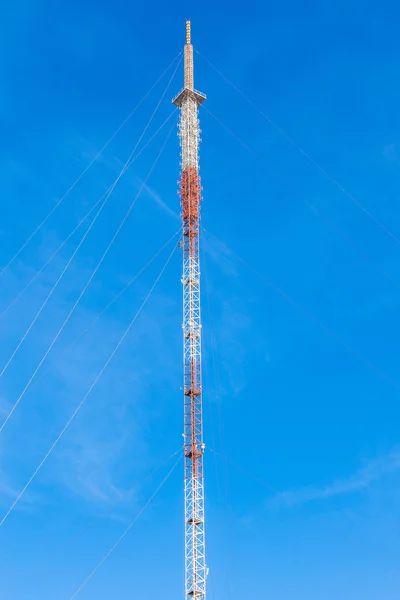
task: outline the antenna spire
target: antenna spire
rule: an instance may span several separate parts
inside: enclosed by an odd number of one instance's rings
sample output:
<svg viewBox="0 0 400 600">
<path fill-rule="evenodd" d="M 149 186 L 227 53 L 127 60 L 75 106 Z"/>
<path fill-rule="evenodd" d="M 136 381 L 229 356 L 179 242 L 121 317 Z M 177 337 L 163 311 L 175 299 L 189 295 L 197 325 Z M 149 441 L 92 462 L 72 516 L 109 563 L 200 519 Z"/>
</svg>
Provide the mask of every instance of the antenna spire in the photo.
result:
<svg viewBox="0 0 400 600">
<path fill-rule="evenodd" d="M 194 68 L 193 47 L 191 43 L 191 20 L 186 20 L 186 44 L 184 47 L 184 86 L 182 91 L 173 99 L 173 103 L 179 107 L 182 107 L 184 100 L 191 97 L 199 107 L 206 99 L 205 95 L 195 90 L 194 83 Z"/>
<path fill-rule="evenodd" d="M 186 44 L 189 45 L 191 44 L 191 22 L 192 21 L 188 20 L 186 22 Z"/>
</svg>

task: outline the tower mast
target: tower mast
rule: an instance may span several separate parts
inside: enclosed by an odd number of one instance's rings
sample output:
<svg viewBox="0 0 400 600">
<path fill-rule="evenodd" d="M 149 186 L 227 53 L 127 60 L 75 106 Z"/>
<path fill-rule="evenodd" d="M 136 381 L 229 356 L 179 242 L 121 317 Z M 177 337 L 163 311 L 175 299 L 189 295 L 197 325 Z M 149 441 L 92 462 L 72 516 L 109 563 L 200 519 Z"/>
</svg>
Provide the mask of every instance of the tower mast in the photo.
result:
<svg viewBox="0 0 400 600">
<path fill-rule="evenodd" d="M 174 98 L 173 103 L 181 109 L 179 132 L 181 148 L 181 175 L 179 189 L 181 204 L 182 229 L 183 269 L 182 283 L 183 287 L 184 380 L 184 488 L 185 510 L 185 596 L 199 600 L 206 600 L 206 578 L 204 516 L 203 432 L 202 411 L 201 333 L 200 286 L 199 241 L 199 229 L 201 194 L 198 151 L 200 140 L 200 132 L 198 116 L 198 107 L 207 97 L 194 89 L 193 47 L 191 43 L 191 23 L 186 21 L 186 44 L 184 48 L 184 89 Z"/>
</svg>

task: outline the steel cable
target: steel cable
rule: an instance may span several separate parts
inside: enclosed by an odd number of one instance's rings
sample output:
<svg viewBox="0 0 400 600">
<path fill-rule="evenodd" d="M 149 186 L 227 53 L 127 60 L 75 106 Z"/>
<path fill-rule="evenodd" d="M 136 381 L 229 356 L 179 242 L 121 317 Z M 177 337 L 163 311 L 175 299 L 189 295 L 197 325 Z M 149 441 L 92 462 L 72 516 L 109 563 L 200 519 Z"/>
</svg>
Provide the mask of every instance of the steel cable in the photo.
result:
<svg viewBox="0 0 400 600">
<path fill-rule="evenodd" d="M 4 273 L 20 254 L 48 220 L 60 205 L 86 173 L 97 160 L 112 141 L 131 118 L 157 85 L 179 57 L 181 56 L 182 52 L 180 52 L 173 60 L 147 92 L 131 112 L 113 134 L 78 177 L 41 222 L 4 267 L 0 272 L 0 277 Z"/>
<path fill-rule="evenodd" d="M 27 383 L 0 427 L 0 434 L 24 396 L 31 383 L 41 367 L 54 345 L 61 334 L 80 301 L 100 267 L 105 258 L 118 235 L 145 186 L 161 155 L 172 132 L 172 129 L 171 129 L 157 157 L 143 183 L 120 224 L 99 261 L 86 283 L 84 287 L 58 331 Z"/>
<path fill-rule="evenodd" d="M 287 179 L 281 175 L 274 169 L 263 161 L 261 161 L 260 157 L 227 126 L 216 116 L 204 106 L 202 106 L 203 110 L 205 111 L 215 120 L 245 149 L 256 158 L 261 165 L 274 175 L 293 193 L 311 210 L 319 217 L 348 244 L 354 248 L 358 254 L 359 254 L 373 266 L 378 271 L 400 289 L 400 283 L 384 269 L 370 256 L 350 238 L 336 225 L 320 211 L 307 200 Z"/>
<path fill-rule="evenodd" d="M 154 261 L 178 234 L 180 230 L 179 228 L 169 239 L 134 276 L 128 282 L 114 297 L 96 316 L 86 328 L 82 331 L 63 349 L 58 358 L 60 358 L 75 345 L 77 341 L 83 337 L 95 324 L 101 317 L 133 284 L 140 276 Z M 36 386 L 55 366 L 56 362 L 54 362 L 47 368 L 41 376 L 34 380 L 31 386 L 27 390 L 25 395 L 30 393 Z"/>
<path fill-rule="evenodd" d="M 322 515 L 317 513 L 302 505 L 299 505 L 299 508 L 313 518 L 325 524 L 332 530 L 339 534 L 346 539 L 382 558 L 386 561 L 386 557 L 381 553 L 377 551 L 372 547 L 364 542 L 360 539 L 350 534 L 345 530 L 338 526 L 333 524 L 326 518 Z M 207 447 L 210 452 L 246 475 L 259 483 L 271 492 L 285 499 L 285 494 L 259 477 L 230 459 L 211 448 Z M 391 566 L 399 570 L 400 564 L 393 562 L 391 562 Z"/>
<path fill-rule="evenodd" d="M 172 132 L 173 128 L 171 128 L 165 141 L 152 166 L 133 201 L 129 207 L 107 247 L 74 304 L 46 351 L 24 388 L 0 427 L 0 433 L 3 431 L 4 427 L 10 418 L 23 397 L 28 388 L 59 337 L 64 329 L 83 296 L 104 260 L 110 249 L 116 239 L 142 192 L 161 155 Z M 161 99 L 156 109 L 156 111 L 161 101 Z M 1 377 L 5 369 L 2 370 Z M 164 96 L 167 91 L 165 89 Z M 73 253 L 76 254 L 77 250 Z M 102 208 L 103 204 L 102 205 L 99 210 Z M 7 365 L 12 361 L 9 361 Z"/>
<path fill-rule="evenodd" d="M 325 325 L 316 317 L 288 295 L 275 284 L 248 263 L 235 252 L 213 234 L 203 227 L 203 231 L 207 233 L 222 246 L 241 263 L 276 292 L 311 320 L 321 329 L 338 342 L 349 352 L 358 358 L 361 362 L 365 363 L 368 367 L 398 390 L 400 390 L 400 384 L 387 375 L 372 363 L 358 351 L 345 341 L 333 331 Z"/>
<path fill-rule="evenodd" d="M 66 238 L 62 242 L 50 257 L 33 276 L 24 287 L 4 310 L 0 315 L 0 321 L 16 303 L 31 285 L 52 261 L 55 257 L 67 243 L 75 233 L 95 209 L 104 198 L 110 188 L 108 189 L 84 216 Z M 174 111 L 169 116 L 134 157 L 133 157 L 128 166 L 128 169 L 132 165 L 158 134 L 176 111 Z"/>
<path fill-rule="evenodd" d="M 124 531 L 115 543 L 93 570 L 83 583 L 79 587 L 73 595 L 68 600 L 74 600 L 76 597 L 89 582 L 99 569 L 109 557 L 116 548 L 129 532 L 133 526 L 140 517 L 156 496 L 162 488 L 173 472 L 179 463 L 183 455 L 181 455 L 171 469 L 167 475 L 139 512 Z"/>
<path fill-rule="evenodd" d="M 54 550 L 32 570 L 24 575 L 25 578 L 31 574 L 36 573 L 38 568 L 47 564 L 64 549 L 81 537 L 84 533 L 92 527 L 103 518 L 108 516 L 113 513 L 113 512 L 119 504 L 136 490 L 138 486 L 140 487 L 150 478 L 171 461 L 178 454 L 183 451 L 180 447 L 179 449 L 166 459 L 157 467 L 151 470 L 140 482 L 125 493 L 115 502 L 108 507 L 99 515 L 90 520 L 88 523 L 77 532 L 69 537 L 65 542 L 61 544 Z"/>
<path fill-rule="evenodd" d="M 87 391 L 79 403 L 63 428 L 29 479 L 8 510 L 0 521 L 0 527 L 2 526 L 32 482 L 49 457 L 76 416 L 95 387 L 130 331 L 143 309 L 161 278 L 171 260 L 176 249 L 176 245 L 172 251 L 156 279 L 136 313 L 106 361 Z"/>
<path fill-rule="evenodd" d="M 346 196 L 356 205 L 386 233 L 395 241 L 400 245 L 400 239 L 390 230 L 376 217 L 358 200 L 350 193 L 333 177 L 309 154 L 298 144 L 280 127 L 269 117 L 250 99 L 234 84 L 216 67 L 203 55 L 196 49 L 197 54 L 202 57 L 217 74 L 224 80 L 270 124 L 280 134 L 308 160 Z"/>
<path fill-rule="evenodd" d="M 166 93 L 175 75 L 180 63 L 180 60 L 153 112 L 128 159 L 117 177 L 107 191 L 104 199 L 85 233 L 55 283 L 19 342 L 0 373 L 0 378 L 2 377 L 9 366 L 42 312 L 62 279 L 95 223 L 105 207 L 110 197 L 119 181 L 132 163 L 130 162 L 155 116 Z M 96 267 L 63 324 L 57 333 L 41 362 L 44 360 L 61 333 L 104 259 L 107 253 L 139 196 L 144 186 L 142 186 L 134 201 L 126 214 L 124 219 Z M 5 423 L 0 428 L 1 433 Z"/>
</svg>

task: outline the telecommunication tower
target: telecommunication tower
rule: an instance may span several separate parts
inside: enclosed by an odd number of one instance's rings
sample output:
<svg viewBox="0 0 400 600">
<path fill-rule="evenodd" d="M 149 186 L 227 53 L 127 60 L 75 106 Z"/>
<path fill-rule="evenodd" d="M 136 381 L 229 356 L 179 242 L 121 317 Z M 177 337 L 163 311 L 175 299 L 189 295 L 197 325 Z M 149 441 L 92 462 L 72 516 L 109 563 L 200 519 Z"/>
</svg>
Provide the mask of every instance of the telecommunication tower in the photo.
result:
<svg viewBox="0 0 400 600">
<path fill-rule="evenodd" d="M 180 108 L 179 134 L 181 149 L 181 175 L 179 189 L 181 205 L 182 228 L 183 272 L 183 326 L 184 348 L 184 490 L 185 512 L 185 596 L 199 600 L 205 600 L 207 572 L 205 558 L 204 502 L 204 484 L 203 457 L 204 453 L 202 407 L 201 331 L 199 242 L 199 230 L 201 195 L 202 190 L 199 173 L 199 152 L 200 135 L 198 108 L 206 99 L 205 95 L 195 90 L 194 81 L 193 47 L 191 43 L 191 23 L 186 21 L 186 44 L 184 48 L 184 89 L 174 98 L 173 103 Z"/>
</svg>

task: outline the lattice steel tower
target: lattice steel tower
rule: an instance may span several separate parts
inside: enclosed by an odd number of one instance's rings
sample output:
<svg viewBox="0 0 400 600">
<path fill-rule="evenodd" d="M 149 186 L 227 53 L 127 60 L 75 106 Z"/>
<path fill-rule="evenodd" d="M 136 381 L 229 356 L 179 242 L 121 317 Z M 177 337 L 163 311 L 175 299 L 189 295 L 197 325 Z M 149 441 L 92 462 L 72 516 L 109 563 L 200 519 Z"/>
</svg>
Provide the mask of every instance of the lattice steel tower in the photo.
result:
<svg viewBox="0 0 400 600">
<path fill-rule="evenodd" d="M 190 21 L 186 22 L 186 44 L 184 48 L 184 89 L 174 98 L 173 103 L 179 107 L 181 111 L 179 130 L 181 149 L 181 167 L 180 192 L 182 224 L 183 274 L 183 323 L 184 345 L 184 483 L 185 505 L 185 590 L 186 596 L 200 600 L 206 600 L 206 574 L 204 520 L 203 432 L 202 417 L 201 328 L 200 291 L 199 234 L 201 191 L 198 150 L 200 141 L 198 108 L 207 97 L 194 89 L 194 71 Z"/>
</svg>

